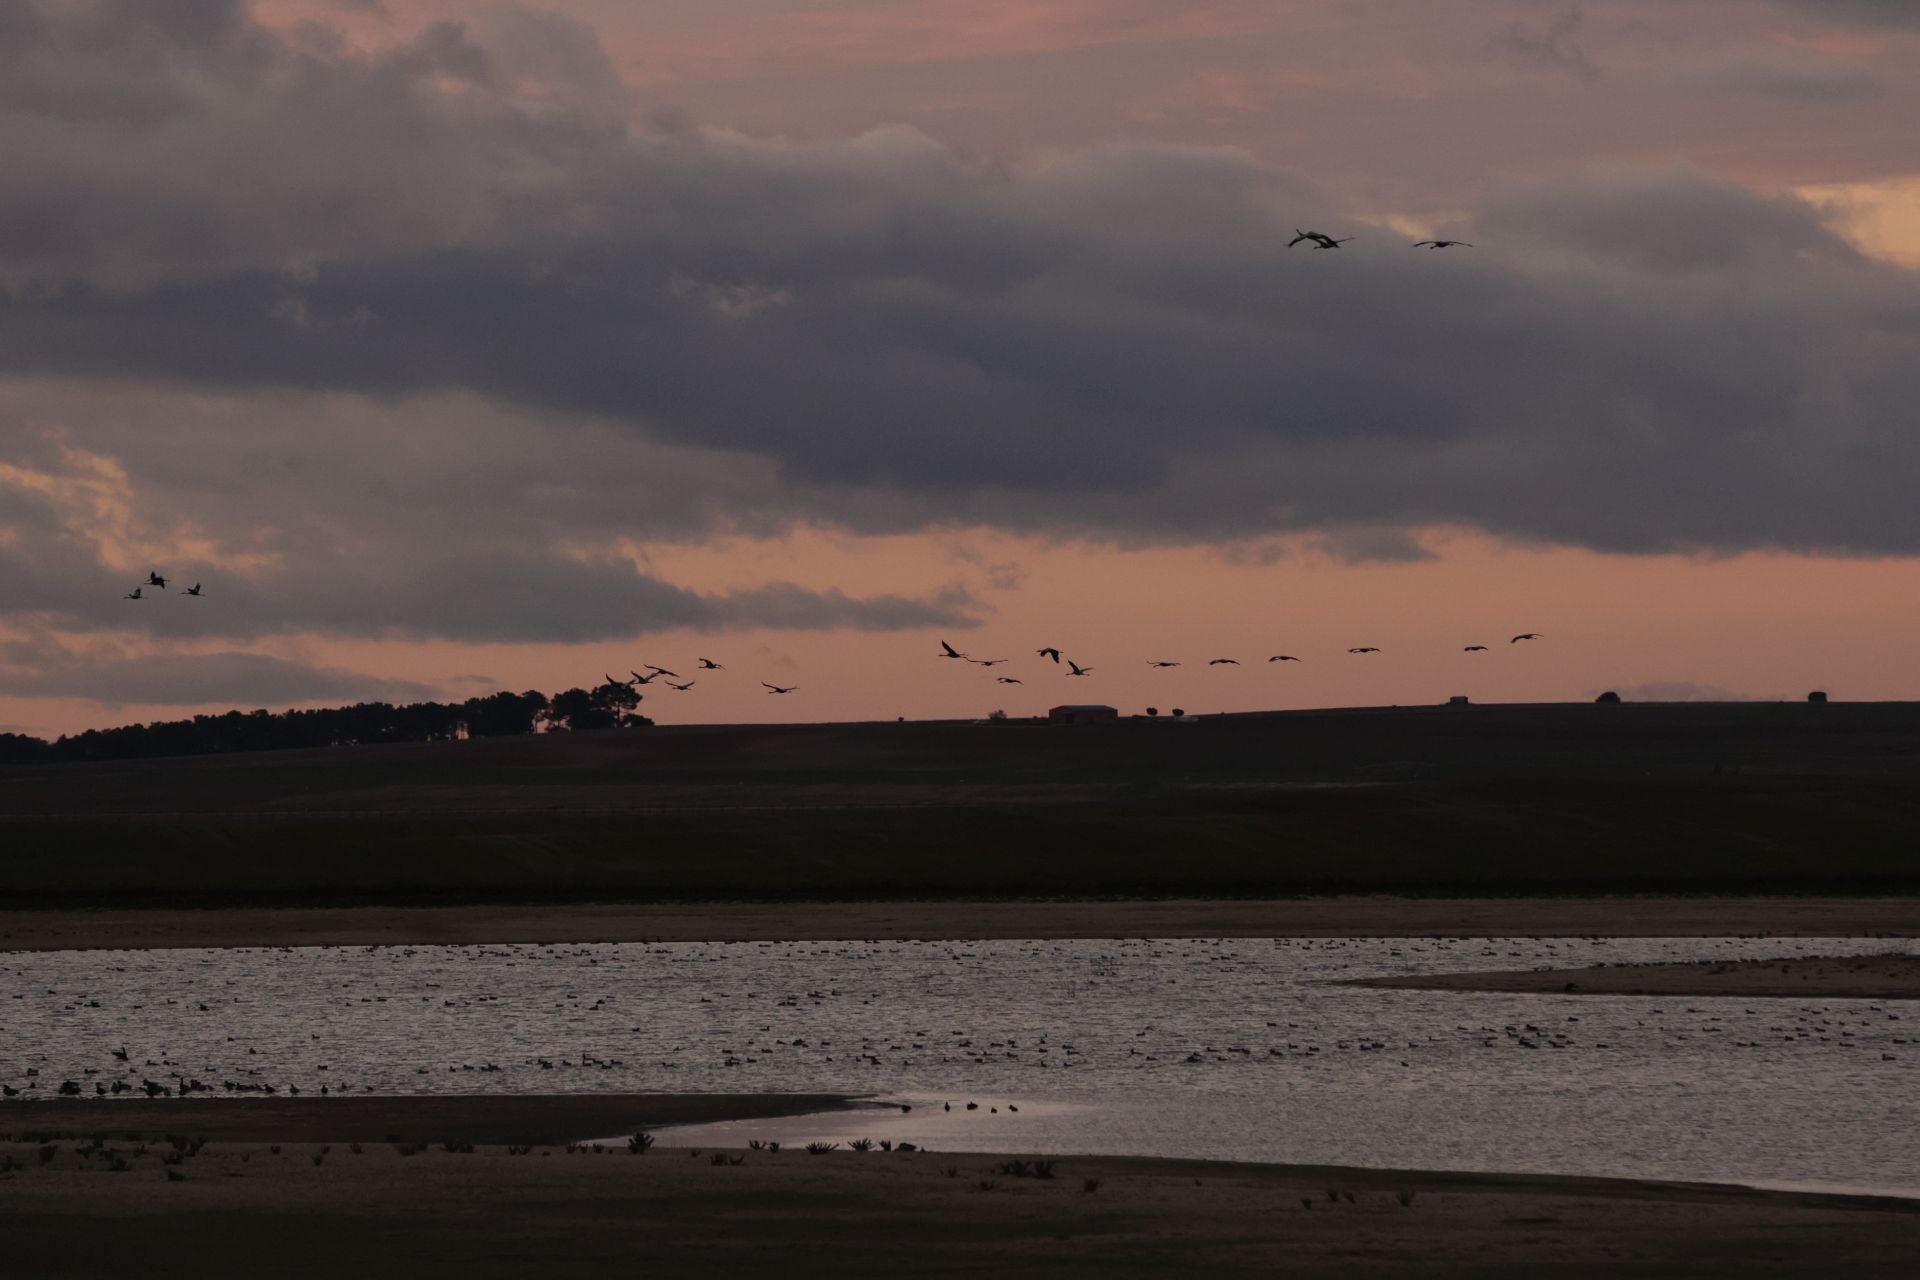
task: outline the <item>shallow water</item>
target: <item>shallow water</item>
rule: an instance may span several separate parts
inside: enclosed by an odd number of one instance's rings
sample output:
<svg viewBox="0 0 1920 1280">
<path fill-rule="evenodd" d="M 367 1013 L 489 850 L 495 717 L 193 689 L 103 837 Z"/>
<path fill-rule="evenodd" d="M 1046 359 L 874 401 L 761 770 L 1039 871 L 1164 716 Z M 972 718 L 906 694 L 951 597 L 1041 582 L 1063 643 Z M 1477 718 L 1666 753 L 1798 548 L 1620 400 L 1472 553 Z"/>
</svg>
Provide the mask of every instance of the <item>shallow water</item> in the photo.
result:
<svg viewBox="0 0 1920 1280">
<path fill-rule="evenodd" d="M 1329 985 L 1353 977 L 1472 969 L 1851 953 L 1884 947 L 1857 939 L 1237 939 L 1199 940 L 533 945 L 0 953 L 0 1080 L 28 1097 L 50 1097 L 70 1078 L 90 1097 L 102 1086 L 199 1080 L 219 1097 L 245 1089 L 366 1093 L 809 1091 L 866 1093 L 914 1107 L 668 1133 L 666 1142 L 883 1138 L 952 1150 L 1087 1152 L 1920 1189 L 1920 1001 L 1665 998 L 1391 991 Z"/>
</svg>

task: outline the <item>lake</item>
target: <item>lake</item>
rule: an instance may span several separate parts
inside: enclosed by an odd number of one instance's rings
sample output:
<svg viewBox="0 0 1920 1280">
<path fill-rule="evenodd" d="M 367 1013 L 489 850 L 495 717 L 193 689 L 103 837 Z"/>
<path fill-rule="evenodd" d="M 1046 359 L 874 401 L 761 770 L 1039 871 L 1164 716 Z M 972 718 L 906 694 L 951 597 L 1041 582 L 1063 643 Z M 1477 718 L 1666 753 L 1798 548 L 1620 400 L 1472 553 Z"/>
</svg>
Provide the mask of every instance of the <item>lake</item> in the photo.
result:
<svg viewBox="0 0 1920 1280">
<path fill-rule="evenodd" d="M 1459 970 L 1850 953 L 1916 944 L 1844 939 L 1287 939 L 432 946 L 0 953 L 0 1080 L 27 1098 L 52 1098 L 69 1079 L 85 1092 L 193 1081 L 241 1106 L 251 1093 L 849 1092 L 890 1102 L 890 1108 L 663 1133 L 668 1145 L 877 1138 L 952 1150 L 1112 1153 L 1406 1167 L 1556 1172 L 1920 1191 L 1920 1001 L 1678 998 L 1420 992 L 1343 987 L 1340 979 Z"/>
</svg>

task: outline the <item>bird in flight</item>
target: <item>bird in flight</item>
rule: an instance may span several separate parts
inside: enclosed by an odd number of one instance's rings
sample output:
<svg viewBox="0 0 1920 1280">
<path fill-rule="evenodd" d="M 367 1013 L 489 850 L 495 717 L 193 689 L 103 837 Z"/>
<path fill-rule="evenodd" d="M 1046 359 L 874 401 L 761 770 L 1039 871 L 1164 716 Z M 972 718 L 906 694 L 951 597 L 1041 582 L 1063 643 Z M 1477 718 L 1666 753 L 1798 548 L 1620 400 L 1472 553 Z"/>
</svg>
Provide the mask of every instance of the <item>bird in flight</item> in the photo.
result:
<svg viewBox="0 0 1920 1280">
<path fill-rule="evenodd" d="M 1341 243 L 1354 238 L 1349 236 L 1343 240 L 1336 240 L 1316 231 L 1303 231 L 1296 228 L 1296 237 L 1287 244 L 1289 248 L 1302 242 L 1312 242 L 1315 248 L 1337 248 Z"/>
<path fill-rule="evenodd" d="M 968 661 L 984 667 L 989 667 L 1006 663 L 1009 659 L 1002 659 L 982 660 L 969 658 Z"/>
<path fill-rule="evenodd" d="M 605 677 L 607 685 L 618 685 L 630 687 L 637 682 L 632 680 L 622 681 L 615 678 L 609 674 Z"/>
<path fill-rule="evenodd" d="M 1067 660 L 1067 665 L 1070 667 L 1069 676 L 1083 676 L 1091 673 L 1093 669 L 1080 666 L 1071 660 Z"/>
<path fill-rule="evenodd" d="M 1540 633 L 1523 633 L 1513 637 L 1510 641 L 1510 644 L 1517 643 L 1524 640 L 1533 640 L 1543 638 Z"/>
<path fill-rule="evenodd" d="M 1483 645 L 1470 645 L 1464 647 L 1463 652 L 1480 652 L 1487 651 L 1487 646 Z"/>
<path fill-rule="evenodd" d="M 943 652 L 941 656 L 945 658 L 954 659 L 970 660 L 965 654 L 955 649 L 947 642 L 943 640 L 940 642 Z"/>
<path fill-rule="evenodd" d="M 672 671 L 652 664 L 647 664 L 652 677 L 668 676 L 677 679 L 681 678 L 678 673 Z"/>
<path fill-rule="evenodd" d="M 1381 652 L 1377 647 L 1361 646 L 1359 647 L 1352 647 L 1347 651 L 1351 654 L 1364 654 Z"/>
<path fill-rule="evenodd" d="M 1148 660 L 1147 665 L 1156 668 L 1169 668 L 1176 667 L 1182 664 L 1178 661 Z"/>
<path fill-rule="evenodd" d="M 658 678 L 658 673 L 643 676 L 636 672 L 629 671 L 634 678 L 629 684 L 642 685 L 649 685 L 654 679 Z"/>
<path fill-rule="evenodd" d="M 693 680 L 688 680 L 687 682 L 678 684 L 668 681 L 668 687 L 677 691 L 688 691 L 698 682 Z"/>
<path fill-rule="evenodd" d="M 1209 661 L 1208 665 L 1240 665 L 1237 660 L 1229 658 L 1217 658 Z"/>
<path fill-rule="evenodd" d="M 150 571 L 149 575 L 144 585 L 151 585 L 163 589 L 167 587 L 168 580 L 154 571 Z"/>
<path fill-rule="evenodd" d="M 1414 243 L 1413 247 L 1428 247 L 1432 249 L 1442 249 L 1450 247 L 1475 247 L 1469 242 L 1446 239 L 1434 239 Z"/>
<path fill-rule="evenodd" d="M 184 594 L 191 597 L 201 597 L 203 594 L 202 585 L 196 582 L 193 586 L 187 589 Z"/>
<path fill-rule="evenodd" d="M 123 598 L 131 600 L 139 600 L 143 598 L 143 587 L 136 587 L 132 592 L 123 596 Z"/>
<path fill-rule="evenodd" d="M 1057 648 L 1047 647 L 1036 650 L 1038 656 L 1049 657 L 1058 665 L 1061 660 L 1061 651 Z"/>
<path fill-rule="evenodd" d="M 701 658 L 698 660 L 701 669 L 710 670 L 721 670 L 725 669 L 723 665 L 706 658 Z"/>
<path fill-rule="evenodd" d="M 768 689 L 771 694 L 787 694 L 795 691 L 797 686 L 784 687 L 773 685 L 763 681 L 763 686 Z"/>
<path fill-rule="evenodd" d="M 1270 662 L 1297 662 L 1302 661 L 1298 657 L 1291 655 L 1274 655 L 1267 660 Z"/>
<path fill-rule="evenodd" d="M 1023 684 L 1023 681 L 1018 678 L 1004 676 L 996 678 L 998 683 L 1012 685 Z"/>
</svg>

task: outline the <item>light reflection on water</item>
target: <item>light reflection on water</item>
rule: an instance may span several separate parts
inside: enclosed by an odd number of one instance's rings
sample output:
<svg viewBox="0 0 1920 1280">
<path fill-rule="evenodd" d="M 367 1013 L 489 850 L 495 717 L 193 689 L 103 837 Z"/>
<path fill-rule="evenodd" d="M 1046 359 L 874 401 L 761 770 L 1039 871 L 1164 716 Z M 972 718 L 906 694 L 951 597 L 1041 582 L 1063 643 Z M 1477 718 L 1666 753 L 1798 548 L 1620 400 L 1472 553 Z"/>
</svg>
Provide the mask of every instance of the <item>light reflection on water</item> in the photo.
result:
<svg viewBox="0 0 1920 1280">
<path fill-rule="evenodd" d="M 91 1097 L 102 1084 L 198 1080 L 223 1097 L 234 1087 L 361 1093 L 804 1091 L 869 1094 L 913 1106 L 667 1134 L 666 1142 L 883 1138 L 950 1150 L 1087 1152 L 1920 1188 L 1911 1137 L 1920 1127 L 1920 1001 L 1609 997 L 1370 990 L 1328 985 L 1337 979 L 1390 974 L 1658 960 L 1857 953 L 1886 946 L 1857 939 L 1236 939 L 1198 940 L 531 945 L 0 953 L 0 1082 L 44 1098 L 72 1078 Z"/>
</svg>

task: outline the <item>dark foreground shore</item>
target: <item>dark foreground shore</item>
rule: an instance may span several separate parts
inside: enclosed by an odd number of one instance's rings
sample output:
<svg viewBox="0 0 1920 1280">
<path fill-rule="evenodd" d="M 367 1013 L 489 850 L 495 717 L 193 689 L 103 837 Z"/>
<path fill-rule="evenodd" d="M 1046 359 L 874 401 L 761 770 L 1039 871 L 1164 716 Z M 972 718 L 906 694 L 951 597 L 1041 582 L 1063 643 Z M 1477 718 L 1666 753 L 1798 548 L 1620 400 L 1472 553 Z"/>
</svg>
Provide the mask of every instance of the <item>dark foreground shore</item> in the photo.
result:
<svg viewBox="0 0 1920 1280">
<path fill-rule="evenodd" d="M 529 942 L 1163 937 L 1206 936 L 1912 936 L 1920 932 L 1920 899 L 1903 897 L 1655 897 L 1429 898 L 1370 895 L 1255 900 L 981 901 L 611 904 L 425 907 L 142 909 L 0 911 L 0 950 Z"/>
<path fill-rule="evenodd" d="M 1721 996 L 1751 998 L 1787 998 L 1920 999 L 1920 956 L 1900 954 L 1871 954 L 1845 957 L 1804 957 L 1687 963 L 1610 965 L 1572 969 L 1476 972 L 1356 980 L 1346 985 L 1405 989 L 1661 996 Z"/>
<path fill-rule="evenodd" d="M 981 1275 L 1058 1277 L 1343 1275 L 1494 1276 L 1908 1276 L 1920 1251 L 1920 1202 L 1640 1181 L 1075 1157 L 1054 1160 L 1043 1178 L 1010 1170 L 1005 1155 L 654 1150 L 645 1156 L 557 1147 L 397 1148 L 389 1144 L 215 1142 L 197 1150 L 116 1142 L 98 1150 L 57 1142 L 0 1144 L 0 1230 L 8 1275 L 28 1280 L 116 1275 L 400 1277 L 863 1276 Z"/>
</svg>

